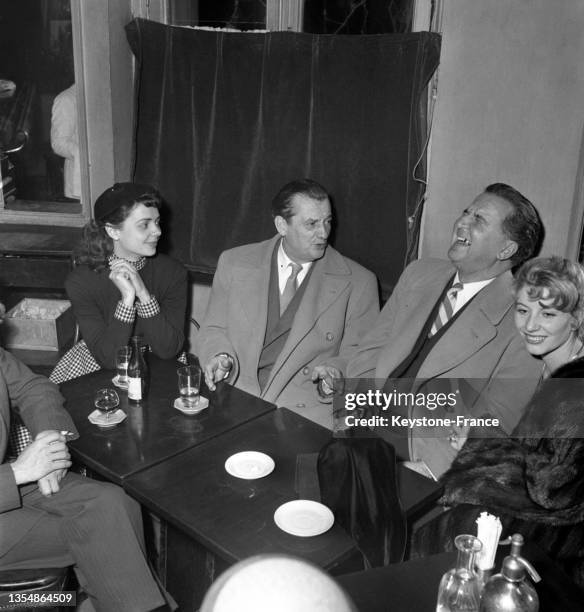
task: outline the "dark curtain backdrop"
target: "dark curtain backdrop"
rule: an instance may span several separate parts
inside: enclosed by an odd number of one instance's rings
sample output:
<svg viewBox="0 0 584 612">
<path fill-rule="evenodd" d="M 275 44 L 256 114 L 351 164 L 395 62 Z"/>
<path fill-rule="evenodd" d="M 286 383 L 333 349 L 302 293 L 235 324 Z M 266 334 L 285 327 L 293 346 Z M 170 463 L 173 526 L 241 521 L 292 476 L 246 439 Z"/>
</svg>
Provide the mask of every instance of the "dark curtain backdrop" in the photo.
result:
<svg viewBox="0 0 584 612">
<path fill-rule="evenodd" d="M 343 253 L 376 272 L 385 294 L 389 294 L 403 267 L 408 244 L 407 218 L 414 210 L 423 190 L 412 176 L 423 146 L 422 93 L 438 63 L 440 38 L 433 34 L 350 36 L 316 35 L 285 32 L 250 34 L 211 32 L 175 27 L 136 18 L 125 29 L 137 61 L 135 166 L 134 181 L 157 185 L 169 205 L 169 251 L 195 271 L 213 273 L 219 254 L 226 248 L 268 238 L 275 232 L 269 209 L 271 200 L 282 185 L 295 178 L 310 177 L 322 183 L 331 194 L 336 217 L 333 245 Z"/>
</svg>

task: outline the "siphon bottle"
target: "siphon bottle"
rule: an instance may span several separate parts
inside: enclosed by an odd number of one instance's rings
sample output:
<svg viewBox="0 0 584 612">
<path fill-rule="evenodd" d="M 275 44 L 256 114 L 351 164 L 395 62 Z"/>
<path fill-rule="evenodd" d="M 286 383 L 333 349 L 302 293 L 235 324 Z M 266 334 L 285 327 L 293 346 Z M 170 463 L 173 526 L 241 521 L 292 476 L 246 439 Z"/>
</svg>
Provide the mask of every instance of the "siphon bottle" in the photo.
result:
<svg viewBox="0 0 584 612">
<path fill-rule="evenodd" d="M 145 400 L 147 394 L 149 379 L 149 369 L 144 354 L 141 336 L 132 336 L 130 340 L 131 353 L 127 371 L 128 381 L 128 400 L 130 404 L 139 404 Z"/>
<path fill-rule="evenodd" d="M 523 536 L 515 533 L 511 538 L 511 552 L 503 561 L 501 572 L 491 577 L 485 585 L 481 601 L 480 612 L 539 612 L 539 599 L 535 589 L 528 579 L 527 574 L 537 583 L 541 580 L 539 575 L 528 561 L 521 557 L 521 548 L 524 542 Z"/>
<path fill-rule="evenodd" d="M 445 573 L 440 581 L 436 612 L 479 612 L 480 594 L 479 582 L 474 569 L 475 554 L 479 552 L 482 546 L 479 539 L 471 535 L 460 535 L 455 538 L 455 545 L 458 550 L 458 557 L 456 567 Z"/>
</svg>

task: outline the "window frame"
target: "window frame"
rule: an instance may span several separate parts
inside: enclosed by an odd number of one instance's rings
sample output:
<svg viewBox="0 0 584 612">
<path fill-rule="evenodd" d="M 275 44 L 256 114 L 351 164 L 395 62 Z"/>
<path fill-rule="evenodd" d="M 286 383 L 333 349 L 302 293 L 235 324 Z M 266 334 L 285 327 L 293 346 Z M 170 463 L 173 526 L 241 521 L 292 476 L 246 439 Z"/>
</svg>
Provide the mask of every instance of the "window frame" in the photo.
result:
<svg viewBox="0 0 584 612">
<path fill-rule="evenodd" d="M 48 203 L 51 201 L 35 200 L 35 209 L 30 211 L 7 209 L 0 192 L 0 224 L 27 224 L 81 227 L 90 219 L 89 192 L 87 118 L 85 99 L 85 75 L 82 62 L 83 52 L 81 10 L 79 2 L 71 0 L 71 16 L 73 39 L 73 49 L 75 78 L 77 85 L 77 99 L 78 127 L 82 193 L 81 200 L 81 211 L 76 213 L 42 211 L 44 202 Z"/>
</svg>

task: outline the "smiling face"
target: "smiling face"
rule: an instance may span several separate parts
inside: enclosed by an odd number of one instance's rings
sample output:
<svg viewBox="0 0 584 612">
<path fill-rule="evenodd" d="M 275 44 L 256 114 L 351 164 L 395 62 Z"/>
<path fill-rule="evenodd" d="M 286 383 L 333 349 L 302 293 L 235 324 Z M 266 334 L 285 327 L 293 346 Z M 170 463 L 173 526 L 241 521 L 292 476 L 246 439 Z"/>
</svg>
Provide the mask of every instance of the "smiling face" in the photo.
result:
<svg viewBox="0 0 584 612">
<path fill-rule="evenodd" d="M 317 260 L 323 257 L 326 249 L 331 228 L 332 219 L 331 206 L 328 198 L 323 200 L 317 200 L 301 194 L 295 194 L 291 201 L 293 214 L 288 221 L 279 215 L 275 217 L 275 224 L 279 233 L 283 238 L 283 246 L 288 257 L 297 263 L 303 264 Z"/>
<path fill-rule="evenodd" d="M 137 204 L 119 227 L 106 226 L 107 233 L 114 240 L 114 252 L 116 256 L 132 261 L 138 259 L 142 256 L 152 256 L 156 254 L 157 244 L 161 235 L 159 210 L 155 206 L 148 207 L 143 204 Z"/>
<path fill-rule="evenodd" d="M 550 371 L 555 369 L 569 360 L 577 338 L 576 334 L 577 322 L 573 315 L 559 310 L 552 305 L 554 301 L 550 296 L 549 289 L 544 289 L 539 298 L 530 298 L 528 290 L 530 286 L 523 286 L 516 293 L 515 324 L 525 343 L 527 349 L 530 354 L 542 358 L 550 367 Z"/>
<path fill-rule="evenodd" d="M 482 193 L 464 210 L 459 218 L 454 223 L 452 240 L 448 253 L 449 258 L 458 271 L 462 283 L 484 280 L 495 277 L 513 266 L 510 259 L 517 249 L 517 244 L 506 236 L 502 226 L 503 222 L 508 214 L 512 212 L 512 206 L 505 200 L 495 195 L 488 193 Z"/>
</svg>

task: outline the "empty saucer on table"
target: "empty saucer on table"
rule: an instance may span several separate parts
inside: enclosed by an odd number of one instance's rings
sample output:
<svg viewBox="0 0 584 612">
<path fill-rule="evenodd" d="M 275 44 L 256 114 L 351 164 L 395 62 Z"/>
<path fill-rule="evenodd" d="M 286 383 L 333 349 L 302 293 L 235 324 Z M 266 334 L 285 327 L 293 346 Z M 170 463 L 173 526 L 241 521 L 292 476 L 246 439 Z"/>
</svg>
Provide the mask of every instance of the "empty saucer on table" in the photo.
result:
<svg viewBox="0 0 584 612">
<path fill-rule="evenodd" d="M 107 415 L 96 409 L 91 413 L 89 414 L 88 419 L 91 423 L 101 428 L 108 428 L 113 427 L 124 421 L 127 416 L 123 410 L 119 409 L 111 412 Z"/>
<path fill-rule="evenodd" d="M 118 375 L 117 375 L 112 378 L 112 383 L 117 387 L 123 389 L 128 389 L 128 383 L 126 382 L 120 382 L 119 379 Z"/>
<path fill-rule="evenodd" d="M 272 458 L 266 454 L 255 451 L 244 451 L 233 455 L 228 458 L 225 463 L 225 469 L 231 475 L 238 478 L 251 480 L 265 477 L 274 470 L 275 464 Z"/>
<path fill-rule="evenodd" d="M 295 500 L 282 505 L 274 512 L 274 521 L 279 528 L 288 533 L 297 536 L 306 537 L 319 535 L 329 530 L 334 523 L 334 516 L 331 510 L 326 506 L 320 503 L 309 500 Z"/>
<path fill-rule="evenodd" d="M 195 415 L 199 413 L 205 409 L 209 406 L 209 400 L 203 396 L 199 396 L 199 400 L 192 408 L 186 407 L 180 397 L 176 398 L 173 405 L 176 409 L 182 412 L 187 415 Z"/>
</svg>

